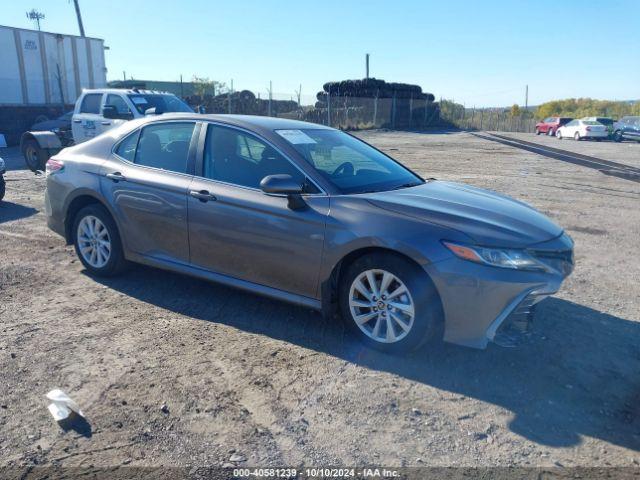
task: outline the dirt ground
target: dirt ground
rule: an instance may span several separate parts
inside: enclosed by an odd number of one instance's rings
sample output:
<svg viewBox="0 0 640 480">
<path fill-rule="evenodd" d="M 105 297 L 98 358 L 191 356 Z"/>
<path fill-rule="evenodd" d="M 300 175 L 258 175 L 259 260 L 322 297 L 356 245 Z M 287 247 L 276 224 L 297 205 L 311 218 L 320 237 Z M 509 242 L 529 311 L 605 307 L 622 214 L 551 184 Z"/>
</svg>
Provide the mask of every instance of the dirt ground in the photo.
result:
<svg viewBox="0 0 640 480">
<path fill-rule="evenodd" d="M 317 313 L 206 282 L 140 266 L 120 278 L 105 280 L 86 276 L 72 249 L 46 228 L 43 210 L 44 179 L 25 170 L 16 150 L 0 152 L 9 161 L 7 195 L 0 208 L 0 466 L 51 465 L 104 467 L 176 465 L 327 466 L 331 465 L 434 466 L 640 466 L 640 184 L 480 138 L 468 133 L 409 133 L 377 131 L 359 134 L 425 176 L 467 183 L 495 190 L 532 204 L 567 229 L 576 242 L 576 269 L 558 295 L 540 304 L 530 343 L 511 349 L 490 345 L 484 352 L 450 345 L 404 357 L 390 357 L 368 350 L 351 340 L 338 323 L 325 321 Z M 525 138 L 635 166 L 640 165 L 640 144 L 581 143 L 521 135 Z M 71 395 L 83 408 L 88 422 L 65 432 L 51 419 L 44 394 L 57 386 Z"/>
</svg>

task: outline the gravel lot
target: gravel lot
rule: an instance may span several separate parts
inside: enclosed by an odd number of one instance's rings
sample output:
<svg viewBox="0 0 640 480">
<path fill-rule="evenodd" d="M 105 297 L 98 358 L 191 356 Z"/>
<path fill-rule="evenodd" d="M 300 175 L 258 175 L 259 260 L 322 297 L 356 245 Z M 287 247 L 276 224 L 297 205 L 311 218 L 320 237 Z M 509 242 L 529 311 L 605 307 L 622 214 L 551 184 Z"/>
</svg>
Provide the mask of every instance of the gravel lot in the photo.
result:
<svg viewBox="0 0 640 480">
<path fill-rule="evenodd" d="M 307 465 L 452 466 L 640 466 L 640 261 L 640 184 L 463 133 L 411 133 L 375 131 L 359 134 L 427 177 L 457 181 L 496 190 L 532 204 L 566 228 L 576 242 L 577 268 L 558 295 L 540 304 L 530 343 L 511 350 L 491 345 L 484 352 L 448 345 L 400 359 L 369 351 L 352 341 L 338 323 L 323 321 L 319 314 L 217 285 L 148 268 L 135 267 L 123 277 L 106 280 L 87 277 L 72 249 L 46 228 L 43 210 L 44 179 L 25 170 L 16 150 L 0 152 L 9 162 L 7 197 L 0 207 L 0 465 L 137 466 L 180 465 L 216 466 L 230 463 L 255 466 Z M 640 167 L 640 144 L 560 141 L 529 135 L 513 136 Z M 64 432 L 51 418 L 44 394 L 56 386 L 68 392 L 83 408 L 89 423 Z"/>
</svg>

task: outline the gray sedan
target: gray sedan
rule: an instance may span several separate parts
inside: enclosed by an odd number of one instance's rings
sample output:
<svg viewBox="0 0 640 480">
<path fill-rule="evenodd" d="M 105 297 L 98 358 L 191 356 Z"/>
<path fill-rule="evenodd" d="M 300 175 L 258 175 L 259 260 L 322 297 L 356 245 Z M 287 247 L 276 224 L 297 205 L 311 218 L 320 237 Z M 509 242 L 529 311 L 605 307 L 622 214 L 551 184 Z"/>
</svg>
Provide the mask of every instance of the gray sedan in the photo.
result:
<svg viewBox="0 0 640 480">
<path fill-rule="evenodd" d="M 438 339 L 483 349 L 505 326 L 529 317 L 533 304 L 556 292 L 573 267 L 573 243 L 562 229 L 530 206 L 497 193 L 470 186 L 423 178 L 373 147 L 344 132 L 314 124 L 266 117 L 219 115 L 168 114 L 131 121 L 88 142 L 63 150 L 47 162 L 46 212 L 49 227 L 73 244 L 85 268 L 94 275 L 118 274 L 132 261 L 207 279 L 319 310 L 329 316 L 340 315 L 348 328 L 367 345 L 391 352 L 406 352 Z"/>
</svg>

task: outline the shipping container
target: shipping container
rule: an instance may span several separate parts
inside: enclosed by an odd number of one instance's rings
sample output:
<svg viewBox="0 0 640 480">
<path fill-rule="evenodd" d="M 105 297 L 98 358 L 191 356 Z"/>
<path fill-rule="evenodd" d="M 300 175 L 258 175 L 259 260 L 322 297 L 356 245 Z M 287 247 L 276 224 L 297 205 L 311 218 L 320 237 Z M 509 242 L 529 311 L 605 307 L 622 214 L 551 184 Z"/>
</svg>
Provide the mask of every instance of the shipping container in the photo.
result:
<svg viewBox="0 0 640 480">
<path fill-rule="evenodd" d="M 0 26 L 0 105 L 34 105 L 73 104 L 83 88 L 99 88 L 106 87 L 106 71 L 104 53 L 104 41 L 100 39 L 82 37 Z"/>
<path fill-rule="evenodd" d="M 21 133 L 29 128 L 35 121 L 58 116 L 73 105 L 80 94 L 83 88 L 106 88 L 106 71 L 103 39 L 83 37 L 10 27 L 0 25 L 0 133 L 5 135 L 9 144 L 15 144 Z"/>
</svg>

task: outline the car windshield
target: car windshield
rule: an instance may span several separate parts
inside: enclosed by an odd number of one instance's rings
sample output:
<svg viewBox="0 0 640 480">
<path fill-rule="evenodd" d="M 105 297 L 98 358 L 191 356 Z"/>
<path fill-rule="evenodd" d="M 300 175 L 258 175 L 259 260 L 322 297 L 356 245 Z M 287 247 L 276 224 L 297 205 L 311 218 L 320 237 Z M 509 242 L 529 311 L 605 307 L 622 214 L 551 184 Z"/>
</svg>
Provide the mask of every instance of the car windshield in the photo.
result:
<svg viewBox="0 0 640 480">
<path fill-rule="evenodd" d="M 583 121 L 583 124 L 588 125 L 594 125 L 592 126 L 602 125 L 599 122 L 595 121 Z"/>
<path fill-rule="evenodd" d="M 609 118 L 597 118 L 597 121 L 602 124 L 605 125 L 611 125 L 613 124 L 613 120 Z"/>
<path fill-rule="evenodd" d="M 568 123 L 574 119 L 570 118 L 560 118 L 559 123 L 561 124 L 559 125 L 564 125 Z"/>
<path fill-rule="evenodd" d="M 321 175 L 338 188 L 341 193 L 348 194 L 384 191 L 414 186 L 424 183 L 422 179 L 408 170 L 391 158 L 360 140 L 350 135 L 340 131 L 323 129 L 305 129 L 301 130 L 277 130 L 276 132 L 291 144 Z"/>
<path fill-rule="evenodd" d="M 168 94 L 134 94 L 136 95 L 129 95 L 129 97 L 140 114 L 144 114 L 149 108 L 156 108 L 156 113 L 177 112 L 186 112 L 193 113 L 193 110 L 184 102 L 174 95 Z"/>
</svg>

